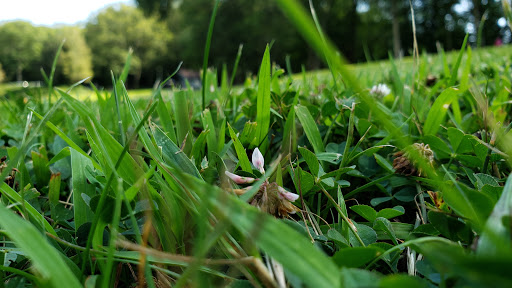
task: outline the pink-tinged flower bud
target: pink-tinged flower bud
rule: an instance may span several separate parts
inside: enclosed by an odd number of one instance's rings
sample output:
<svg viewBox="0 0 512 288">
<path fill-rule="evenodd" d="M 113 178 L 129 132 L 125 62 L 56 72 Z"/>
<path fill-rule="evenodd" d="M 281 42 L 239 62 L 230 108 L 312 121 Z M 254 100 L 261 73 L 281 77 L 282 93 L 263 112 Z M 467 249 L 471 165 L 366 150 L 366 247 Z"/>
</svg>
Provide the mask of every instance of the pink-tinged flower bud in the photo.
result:
<svg viewBox="0 0 512 288">
<path fill-rule="evenodd" d="M 252 155 L 252 162 L 255 167 L 263 174 L 265 173 L 264 166 L 264 158 L 258 148 L 255 148 Z"/>
<path fill-rule="evenodd" d="M 278 187 L 279 195 L 280 197 L 289 201 L 292 202 L 296 201 L 299 197 L 299 195 L 294 193 L 292 193 L 279 186 Z"/>
<path fill-rule="evenodd" d="M 234 174 L 229 172 L 230 171 L 225 171 L 225 175 L 227 176 L 236 183 L 239 184 L 247 184 L 252 183 L 257 180 L 256 179 L 249 177 L 245 177 Z"/>
</svg>

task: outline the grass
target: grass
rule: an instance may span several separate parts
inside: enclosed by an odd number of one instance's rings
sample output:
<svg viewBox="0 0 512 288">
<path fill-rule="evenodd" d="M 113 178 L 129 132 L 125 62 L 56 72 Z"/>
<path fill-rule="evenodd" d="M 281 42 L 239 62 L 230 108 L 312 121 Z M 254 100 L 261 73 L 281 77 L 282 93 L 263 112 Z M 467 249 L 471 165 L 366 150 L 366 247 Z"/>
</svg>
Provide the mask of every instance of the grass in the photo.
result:
<svg viewBox="0 0 512 288">
<path fill-rule="evenodd" d="M 330 70 L 289 75 L 271 65 L 271 49 L 264 50 L 259 77 L 231 90 L 227 73 L 222 73 L 218 82 L 215 70 L 207 70 L 204 83 L 212 83 L 203 91 L 164 89 L 126 91 L 122 81 L 129 70 L 129 60 L 120 77 L 114 76 L 114 91 L 99 91 L 81 86 L 26 89 L 0 88 L 10 93 L 0 103 L 3 114 L 0 129 L 1 178 L 6 180 L 0 185 L 1 247 L 0 286 L 75 287 L 194 286 L 205 287 L 280 287 L 359 287 L 416 286 L 459 287 L 511 286 L 509 272 L 512 256 L 510 217 L 512 209 L 510 123 L 511 53 L 507 47 L 472 50 L 461 43 L 461 51 L 347 66 L 294 1 L 280 0 L 280 4 L 310 44 L 329 61 Z M 382 82 L 390 88 L 390 93 L 371 89 Z M 52 95 L 52 106 L 47 103 L 48 95 Z"/>
</svg>

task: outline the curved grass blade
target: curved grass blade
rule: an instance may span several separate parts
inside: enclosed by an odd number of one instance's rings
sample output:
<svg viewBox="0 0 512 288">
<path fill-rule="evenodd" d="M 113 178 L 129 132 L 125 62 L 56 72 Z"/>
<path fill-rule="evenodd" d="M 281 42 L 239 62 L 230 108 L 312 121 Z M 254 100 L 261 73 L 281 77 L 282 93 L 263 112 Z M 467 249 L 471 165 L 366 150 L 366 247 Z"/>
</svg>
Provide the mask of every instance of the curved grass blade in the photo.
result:
<svg viewBox="0 0 512 288">
<path fill-rule="evenodd" d="M 441 93 L 435 101 L 432 106 L 428 114 L 424 125 L 423 130 L 424 135 L 435 135 L 440 127 L 444 120 L 449 107 L 452 102 L 457 101 L 457 96 L 460 90 L 453 88 L 448 88 Z"/>
<path fill-rule="evenodd" d="M 252 173 L 252 170 L 250 162 L 246 152 L 243 146 L 236 135 L 234 131 L 228 123 L 228 130 L 234 144 L 235 149 L 239 160 L 239 163 L 238 163 L 241 167 L 243 171 Z"/>
<path fill-rule="evenodd" d="M 296 105 L 295 110 L 296 114 L 303 127 L 304 131 L 316 154 L 323 152 L 325 152 L 325 150 L 321 136 L 317 126 L 307 107 L 300 105 Z"/>
<path fill-rule="evenodd" d="M 41 214 L 29 203 L 25 200 L 14 190 L 5 183 L 1 181 L 0 186 L 0 192 L 5 196 L 10 199 L 10 201 L 16 204 L 21 204 L 22 202 L 24 206 L 28 215 L 34 222 L 43 224 L 45 230 L 53 235 L 57 235 L 53 228 Z"/>
<path fill-rule="evenodd" d="M 512 173 L 507 180 L 500 198 L 496 204 L 492 213 L 485 225 L 484 230 L 478 242 L 477 251 L 478 254 L 489 254 L 493 255 L 499 253 L 499 251 L 507 251 L 511 252 L 511 232 L 512 228 L 505 223 L 510 223 L 512 212 Z"/>
<path fill-rule="evenodd" d="M 65 256 L 61 254 L 51 245 L 47 241 L 35 227 L 14 214 L 2 204 L 0 204 L 0 226 L 4 228 L 6 233 L 16 244 L 20 248 L 24 251 L 37 270 L 42 275 L 41 279 L 41 286 L 52 287 L 63 287 L 78 288 L 82 286 L 69 267 L 68 267 L 63 258 Z"/>
</svg>

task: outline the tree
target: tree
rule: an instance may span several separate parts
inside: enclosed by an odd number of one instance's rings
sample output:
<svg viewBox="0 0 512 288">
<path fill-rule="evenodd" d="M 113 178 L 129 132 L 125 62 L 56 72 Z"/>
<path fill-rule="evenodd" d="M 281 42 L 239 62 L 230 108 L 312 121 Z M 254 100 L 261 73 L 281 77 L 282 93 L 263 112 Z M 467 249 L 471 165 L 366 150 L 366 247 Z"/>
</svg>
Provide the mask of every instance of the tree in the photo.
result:
<svg viewBox="0 0 512 288">
<path fill-rule="evenodd" d="M 88 47 L 83 34 L 83 30 L 78 27 L 70 26 L 66 26 L 57 29 L 57 37 L 65 41 L 63 46 L 61 55 L 58 63 L 62 68 L 62 73 L 66 82 L 71 82 L 73 83 L 81 80 L 87 77 L 93 76 L 92 65 L 92 57 L 90 48 Z"/>
<path fill-rule="evenodd" d="M 134 7 L 125 5 L 115 6 L 101 12 L 86 25 L 85 38 L 94 56 L 92 60 L 95 80 L 105 85 L 111 82 L 110 70 L 119 75 L 125 62 L 128 51 L 133 48 L 130 78 L 132 86 L 138 86 L 142 82 L 147 85 L 151 85 L 159 71 L 161 72 L 168 63 L 162 60 L 164 54 L 171 53 L 166 49 L 172 38 L 172 34 L 163 23 L 157 21 L 155 17 L 145 17 L 141 11 Z"/>
<path fill-rule="evenodd" d="M 158 14 L 161 19 L 165 19 L 171 14 L 173 9 L 183 1 L 177 0 L 136 0 L 137 6 L 140 8 L 148 15 Z"/>
<path fill-rule="evenodd" d="M 503 17 L 503 13 L 500 1 L 488 0 L 471 0 L 472 7 L 468 14 L 468 21 L 473 24 L 473 28 L 475 36 L 480 36 L 480 40 L 473 37 L 477 45 L 477 46 L 492 45 L 496 39 L 502 37 L 502 29 L 498 26 L 497 21 L 500 17 Z M 477 33 L 481 29 L 480 35 Z"/>
<path fill-rule="evenodd" d="M 23 74 L 26 69 L 37 64 L 40 58 L 45 37 L 44 33 L 40 33 L 37 28 L 31 25 L 30 23 L 22 21 L 15 21 L 13 22 L 8 22 L 0 26 L 0 43 L 4 43 L 0 47 L 0 62 L 4 66 L 6 77 L 8 81 L 17 80 L 15 81 L 29 80 L 33 80 L 35 79 L 25 78 Z"/>
<path fill-rule="evenodd" d="M 54 78 L 54 83 L 65 83 L 67 84 L 74 83 L 87 77 L 93 76 L 92 65 L 92 57 L 91 52 L 85 41 L 82 28 L 75 26 L 60 26 L 55 28 L 39 27 L 40 31 L 45 31 L 46 37 L 41 55 L 41 59 L 39 59 L 39 66 L 48 74 L 50 71 L 58 48 L 64 40 L 64 43 L 58 60 Z"/>
<path fill-rule="evenodd" d="M 0 62 L 0 83 L 2 83 L 5 79 L 5 73 L 3 69 L 2 70 L 2 66 Z"/>
</svg>

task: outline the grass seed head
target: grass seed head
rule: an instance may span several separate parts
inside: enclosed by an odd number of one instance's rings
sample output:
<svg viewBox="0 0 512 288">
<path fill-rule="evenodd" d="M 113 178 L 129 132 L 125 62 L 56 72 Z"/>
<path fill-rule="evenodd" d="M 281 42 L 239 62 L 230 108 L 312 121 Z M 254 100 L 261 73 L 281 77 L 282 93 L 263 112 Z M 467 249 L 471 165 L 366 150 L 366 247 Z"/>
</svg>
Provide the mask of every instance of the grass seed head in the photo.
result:
<svg viewBox="0 0 512 288">
<path fill-rule="evenodd" d="M 393 168 L 395 169 L 395 173 L 401 174 L 407 176 L 417 176 L 421 177 L 423 173 L 422 169 L 416 167 L 416 160 L 412 159 L 409 153 L 403 151 L 399 151 L 394 154 L 395 158 L 393 161 Z M 430 148 L 428 144 L 420 143 L 415 143 L 411 146 L 419 152 L 420 156 L 424 158 L 429 164 L 429 165 L 433 166 L 434 157 L 434 153 Z"/>
</svg>

